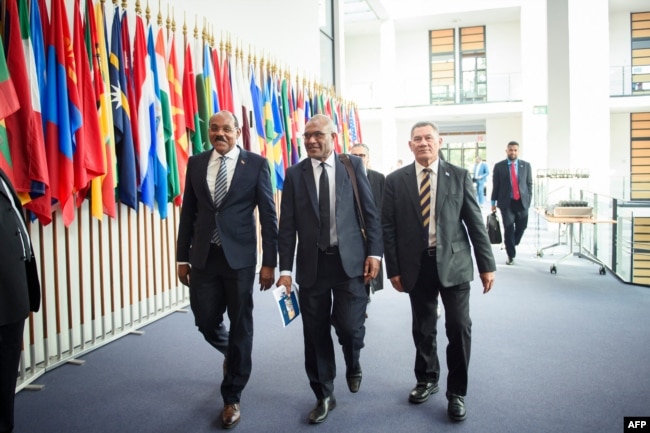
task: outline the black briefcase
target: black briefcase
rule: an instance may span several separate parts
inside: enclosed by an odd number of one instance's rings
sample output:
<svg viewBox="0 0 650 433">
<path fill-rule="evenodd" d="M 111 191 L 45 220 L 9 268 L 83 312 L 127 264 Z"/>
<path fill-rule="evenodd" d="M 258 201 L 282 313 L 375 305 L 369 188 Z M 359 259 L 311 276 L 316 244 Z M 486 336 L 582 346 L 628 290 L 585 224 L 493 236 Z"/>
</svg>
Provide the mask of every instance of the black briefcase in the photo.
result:
<svg viewBox="0 0 650 433">
<path fill-rule="evenodd" d="M 491 244 L 502 244 L 502 237 L 499 219 L 495 211 L 487 216 L 486 227 Z"/>
</svg>

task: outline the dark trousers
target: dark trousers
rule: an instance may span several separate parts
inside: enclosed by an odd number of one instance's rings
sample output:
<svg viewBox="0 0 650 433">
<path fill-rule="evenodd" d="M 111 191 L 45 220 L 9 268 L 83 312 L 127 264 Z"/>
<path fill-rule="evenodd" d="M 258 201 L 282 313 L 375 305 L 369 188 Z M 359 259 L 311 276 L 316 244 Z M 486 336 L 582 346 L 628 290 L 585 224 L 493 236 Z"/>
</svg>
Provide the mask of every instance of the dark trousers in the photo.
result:
<svg viewBox="0 0 650 433">
<path fill-rule="evenodd" d="M 516 257 L 516 247 L 520 242 L 527 227 L 528 219 L 528 209 L 524 208 L 520 200 L 511 200 L 509 208 L 500 208 L 504 227 L 504 242 L 506 250 L 508 256 L 512 258 Z"/>
<path fill-rule="evenodd" d="M 207 342 L 227 357 L 227 373 L 221 384 L 221 393 L 226 405 L 240 402 L 241 393 L 249 379 L 252 367 L 253 313 L 253 288 L 255 273 L 255 266 L 235 270 L 228 265 L 222 248 L 212 245 L 208 259 L 208 266 L 204 269 L 192 268 L 190 276 L 190 304 L 195 317 L 195 323 Z M 230 323 L 230 330 L 226 330 L 223 320 L 226 310 Z"/>
<path fill-rule="evenodd" d="M 14 425 L 14 404 L 21 350 L 22 346 L 24 325 L 24 320 L 19 322 L 0 326 L 0 432 L 12 432 Z"/>
<path fill-rule="evenodd" d="M 305 368 L 312 390 L 318 400 L 332 395 L 334 387 L 333 383 L 336 373 L 335 357 L 331 332 L 331 325 L 335 330 L 342 348 L 348 374 L 360 372 L 360 350 L 364 347 L 365 325 L 365 315 L 368 299 L 362 277 L 349 279 L 344 272 L 339 253 L 327 255 L 320 251 L 316 283 L 310 287 L 301 287 L 299 291 L 299 299 L 302 318 L 305 356 Z"/>
<path fill-rule="evenodd" d="M 417 382 L 439 382 L 440 367 L 437 351 L 437 314 L 436 310 L 439 293 L 443 303 L 445 314 L 445 327 L 448 340 L 446 355 L 449 374 L 447 380 L 447 392 L 463 396 L 467 394 L 468 370 L 471 348 L 471 320 L 469 314 L 469 304 L 470 286 L 468 282 L 456 286 L 442 287 L 439 280 L 436 264 L 435 250 L 428 253 L 424 251 L 418 279 L 413 289 L 409 292 L 412 314 L 412 335 L 416 350 L 416 354 L 414 370 Z"/>
</svg>

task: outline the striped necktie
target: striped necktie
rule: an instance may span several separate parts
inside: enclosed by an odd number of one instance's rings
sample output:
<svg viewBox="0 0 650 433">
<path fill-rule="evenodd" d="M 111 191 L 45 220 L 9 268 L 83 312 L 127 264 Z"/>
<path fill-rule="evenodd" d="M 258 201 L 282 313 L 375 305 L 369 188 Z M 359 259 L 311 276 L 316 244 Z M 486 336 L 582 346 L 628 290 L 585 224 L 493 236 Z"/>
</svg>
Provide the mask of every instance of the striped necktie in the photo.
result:
<svg viewBox="0 0 650 433">
<path fill-rule="evenodd" d="M 419 195 L 422 219 L 424 228 L 428 229 L 430 220 L 431 206 L 431 177 L 430 175 L 432 171 L 429 167 L 422 170 L 423 176 L 420 185 Z"/>
<path fill-rule="evenodd" d="M 226 164 L 227 156 L 221 156 L 219 169 L 216 177 L 215 186 L 213 197 L 214 203 L 217 208 L 221 205 L 226 194 L 227 190 L 227 173 Z M 221 241 L 218 226 L 215 225 L 215 229 L 212 236 L 211 242 L 221 246 Z"/>
</svg>

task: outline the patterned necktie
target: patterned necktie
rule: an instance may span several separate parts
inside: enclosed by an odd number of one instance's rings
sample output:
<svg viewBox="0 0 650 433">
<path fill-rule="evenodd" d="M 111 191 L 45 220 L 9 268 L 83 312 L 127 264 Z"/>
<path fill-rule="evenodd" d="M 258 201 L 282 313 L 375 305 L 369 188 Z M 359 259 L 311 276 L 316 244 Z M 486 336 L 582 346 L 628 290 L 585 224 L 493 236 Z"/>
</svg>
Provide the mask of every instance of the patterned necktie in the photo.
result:
<svg viewBox="0 0 650 433">
<path fill-rule="evenodd" d="M 325 163 L 321 161 L 321 173 L 319 181 L 319 209 L 320 227 L 318 244 L 321 251 L 325 251 L 326 248 L 330 246 L 330 210 L 329 187 L 329 180 Z"/>
<path fill-rule="evenodd" d="M 226 194 L 227 190 L 227 173 L 226 164 L 227 156 L 221 156 L 219 169 L 216 178 L 214 192 L 213 197 L 214 203 L 217 208 L 220 206 Z M 219 233 L 218 226 L 216 226 L 212 236 L 211 242 L 221 246 L 221 241 Z"/>
<path fill-rule="evenodd" d="M 517 176 L 515 164 L 516 163 L 512 162 L 510 164 L 510 169 L 511 179 L 512 189 L 513 199 L 516 200 L 520 200 L 520 193 L 518 185 L 518 181 Z"/>
<path fill-rule="evenodd" d="M 423 176 L 420 185 L 419 196 L 421 209 L 421 213 L 423 222 L 423 227 L 428 230 L 430 220 L 431 202 L 431 178 L 430 173 L 433 171 L 429 168 L 422 169 Z"/>
</svg>

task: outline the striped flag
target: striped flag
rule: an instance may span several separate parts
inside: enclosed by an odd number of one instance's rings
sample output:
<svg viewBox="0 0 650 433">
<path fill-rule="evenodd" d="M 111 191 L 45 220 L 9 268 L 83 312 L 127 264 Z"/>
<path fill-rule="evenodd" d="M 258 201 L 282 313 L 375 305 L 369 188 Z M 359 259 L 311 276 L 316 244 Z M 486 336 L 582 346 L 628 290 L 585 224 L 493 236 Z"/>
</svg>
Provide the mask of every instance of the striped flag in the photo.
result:
<svg viewBox="0 0 650 433">
<path fill-rule="evenodd" d="M 20 20 L 16 1 L 6 3 L 6 29 L 8 34 L 6 60 L 9 73 L 13 82 L 20 105 L 20 109 L 5 119 L 7 138 L 13 171 L 13 184 L 24 206 L 28 209 L 45 225 L 51 222 L 51 204 L 48 172 L 40 104 L 40 94 L 33 53 L 29 39 L 29 26 L 26 18 Z M 23 14 L 27 13 L 26 3 L 21 1 L 21 9 Z"/>
</svg>

